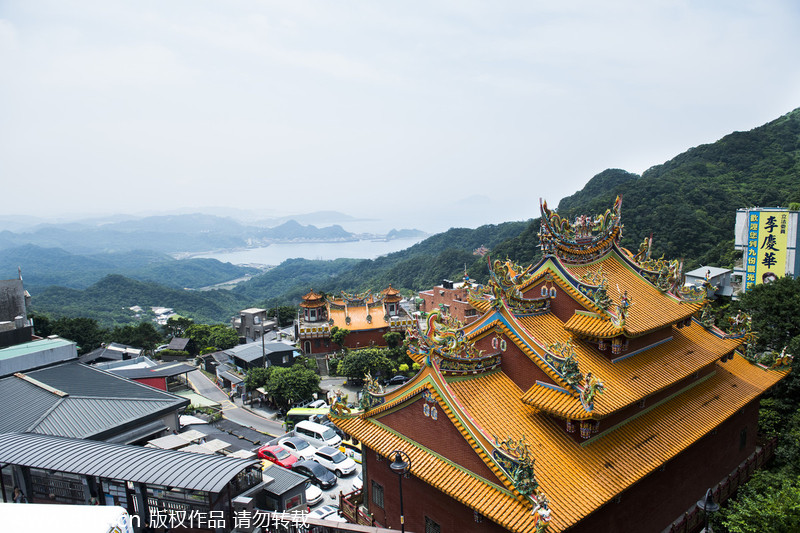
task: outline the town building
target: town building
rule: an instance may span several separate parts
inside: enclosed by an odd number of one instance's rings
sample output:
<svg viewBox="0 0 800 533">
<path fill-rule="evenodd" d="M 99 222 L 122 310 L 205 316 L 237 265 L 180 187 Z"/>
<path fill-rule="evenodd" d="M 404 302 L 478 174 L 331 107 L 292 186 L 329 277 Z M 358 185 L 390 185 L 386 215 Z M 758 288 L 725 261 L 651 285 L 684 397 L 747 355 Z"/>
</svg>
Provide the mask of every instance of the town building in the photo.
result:
<svg viewBox="0 0 800 533">
<path fill-rule="evenodd" d="M 27 314 L 27 310 L 30 305 L 30 295 L 24 288 L 20 272 L 19 279 L 0 280 L 0 348 L 22 343 L 32 340 L 33 332 L 33 325 Z"/>
<path fill-rule="evenodd" d="M 78 362 L 73 361 L 19 373 L 0 379 L 0 402 L 7 407 L 0 416 L 0 433 L 23 432 L 122 443 L 138 443 L 179 429 L 179 412 L 189 404 L 189 400 Z"/>
<path fill-rule="evenodd" d="M 252 342 L 259 339 L 267 333 L 277 328 L 277 324 L 276 320 L 267 318 L 267 309 L 255 308 L 250 308 L 240 311 L 239 316 L 233 318 L 232 323 L 233 328 L 237 330 L 239 337 L 245 339 L 245 342 Z"/>
<path fill-rule="evenodd" d="M 43 339 L 38 338 L 10 346 L 0 348 L 0 378 L 6 377 L 18 372 L 23 372 L 65 362 L 77 360 L 77 348 L 74 342 L 54 336 Z"/>
<path fill-rule="evenodd" d="M 468 324 L 478 318 L 478 311 L 468 302 L 468 290 L 466 282 L 455 283 L 449 280 L 443 280 L 442 284 L 430 290 L 420 292 L 419 297 L 422 301 L 419 308 L 420 311 L 427 313 L 437 310 L 441 311 L 443 314 L 452 316 L 460 322 L 464 324 Z"/>
<path fill-rule="evenodd" d="M 23 433 L 0 434 L 0 470 L 4 502 L 11 502 L 13 487 L 20 487 L 30 503 L 53 503 L 83 505 L 96 501 L 101 505 L 117 505 L 127 510 L 134 522 L 135 531 L 151 530 L 147 526 L 154 526 L 159 530 L 169 527 L 194 531 L 231 531 L 234 510 L 253 508 L 258 503 L 266 504 L 265 486 L 269 480 L 263 477 L 260 461 L 227 456 L 107 443 L 81 439 Z M 208 522 L 216 516 L 227 522 L 218 528 Z M 170 522 L 170 518 L 180 517 L 181 522 Z"/>
<path fill-rule="evenodd" d="M 245 371 L 251 368 L 263 368 L 271 366 L 292 366 L 300 353 L 294 345 L 283 342 L 268 342 L 264 341 L 238 345 L 223 352 L 234 365 Z"/>
<path fill-rule="evenodd" d="M 167 346 L 167 349 L 177 351 L 184 351 L 188 353 L 190 357 L 194 357 L 198 354 L 198 350 L 196 344 L 194 340 L 190 338 L 173 337 Z"/>
<path fill-rule="evenodd" d="M 334 328 L 349 330 L 344 340 L 344 347 L 351 349 L 370 347 L 386 347 L 386 342 L 383 336 L 392 331 L 403 333 L 413 324 L 414 320 L 400 304 L 402 300 L 398 290 L 391 287 L 374 294 L 369 291 L 358 294 L 350 294 L 342 291 L 340 297 L 336 297 L 317 293 L 312 290 L 304 296 L 300 308 L 300 314 L 295 323 L 295 336 L 300 342 L 300 346 L 304 354 L 328 354 L 340 349 L 338 345 L 330 339 Z"/>
<path fill-rule="evenodd" d="M 700 287 L 708 283 L 708 297 L 714 299 L 718 296 L 732 297 L 739 286 L 732 283 L 731 270 L 718 267 L 708 266 L 702 266 L 685 273 L 685 284 Z"/>
<path fill-rule="evenodd" d="M 363 496 L 371 517 L 382 526 L 400 528 L 400 483 L 405 494 L 405 528 L 410 531 L 533 532 L 660 532 L 695 506 L 707 489 L 725 481 L 731 490 L 730 474 L 760 452 L 757 434 L 759 396 L 789 373 L 785 360 L 776 355 L 773 363 L 755 365 L 745 319 L 728 334 L 712 325 L 705 289 L 683 287 L 679 261 L 652 260 L 647 242 L 634 254 L 620 247 L 621 203 L 619 197 L 611 209 L 596 217 L 582 216 L 570 222 L 542 205 L 540 241 L 544 256 L 537 264 L 524 268 L 508 260 L 490 262 L 490 282 L 469 287 L 469 301 L 481 315 L 466 327 L 435 310 L 428 318 L 426 332 L 418 331 L 410 338 L 410 356 L 423 367 L 413 379 L 388 394 L 369 381 L 361 398 L 362 412 L 331 409 L 331 418 L 340 429 L 363 443 Z M 409 472 L 398 481 L 397 469 Z"/>
<path fill-rule="evenodd" d="M 125 361 L 138 358 L 143 354 L 142 348 L 137 348 L 119 343 L 112 342 L 108 344 L 104 343 L 99 347 L 79 357 L 81 363 L 89 364 L 120 361 Z"/>
</svg>

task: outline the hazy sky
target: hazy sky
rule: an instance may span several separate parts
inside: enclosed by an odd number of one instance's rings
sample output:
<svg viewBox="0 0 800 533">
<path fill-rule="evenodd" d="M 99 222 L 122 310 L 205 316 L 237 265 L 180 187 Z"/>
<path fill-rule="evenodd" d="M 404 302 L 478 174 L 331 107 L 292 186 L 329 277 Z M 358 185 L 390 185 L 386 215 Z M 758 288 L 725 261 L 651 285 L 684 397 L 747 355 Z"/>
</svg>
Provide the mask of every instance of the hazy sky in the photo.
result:
<svg viewBox="0 0 800 533">
<path fill-rule="evenodd" d="M 473 225 L 538 216 L 538 198 L 543 195 L 553 205 L 607 167 L 640 173 L 696 145 L 711 142 L 732 131 L 754 128 L 800 106 L 800 5 L 796 0 L 778 1 L 467 1 L 223 1 L 1 0 L 0 5 L 0 171 L 4 212 L 43 215 L 82 212 L 141 212 L 205 206 L 260 208 L 278 214 L 333 209 L 360 217 L 388 210 L 413 215 L 418 208 L 434 212 L 448 224 Z"/>
</svg>

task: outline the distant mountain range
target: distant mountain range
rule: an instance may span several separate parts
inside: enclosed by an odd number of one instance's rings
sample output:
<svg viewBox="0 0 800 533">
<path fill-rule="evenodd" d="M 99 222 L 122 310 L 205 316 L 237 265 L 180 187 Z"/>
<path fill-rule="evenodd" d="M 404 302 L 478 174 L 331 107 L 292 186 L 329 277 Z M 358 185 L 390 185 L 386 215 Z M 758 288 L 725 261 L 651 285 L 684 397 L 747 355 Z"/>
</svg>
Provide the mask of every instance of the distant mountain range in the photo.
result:
<svg viewBox="0 0 800 533">
<path fill-rule="evenodd" d="M 294 220 L 288 220 L 274 227 L 244 225 L 231 218 L 196 213 L 190 214 L 153 216 L 110 221 L 106 219 L 40 224 L 26 230 L 13 232 L 6 230 L 0 232 L 0 250 L 30 245 L 46 248 L 60 248 L 72 254 L 123 253 L 138 250 L 150 250 L 163 253 L 200 252 L 262 246 L 284 242 L 330 242 L 377 238 L 400 238 L 396 232 L 389 235 L 350 233 L 338 224 L 320 228 L 313 225 L 304 225 Z M 426 234 L 418 230 L 401 230 L 404 235 L 420 236 Z"/>
<path fill-rule="evenodd" d="M 733 247 L 734 221 L 736 209 L 752 206 L 787 206 L 800 200 L 800 113 L 798 109 L 776 120 L 747 132 L 732 133 L 713 143 L 693 148 L 660 165 L 650 168 L 640 176 L 618 169 L 609 169 L 593 177 L 581 191 L 561 200 L 557 209 L 562 216 L 602 213 L 611 206 L 617 194 L 622 194 L 623 245 L 634 250 L 641 240 L 652 233 L 654 239 L 653 254 L 670 258 L 684 257 L 687 269 L 703 264 L 731 267 L 737 256 Z M 157 304 L 183 309 L 186 314 L 226 321 L 237 308 L 298 303 L 300 295 L 311 288 L 322 291 L 381 289 L 391 284 L 396 288 L 413 291 L 429 288 L 444 278 L 460 279 L 466 269 L 472 279 L 486 280 L 486 258 L 474 256 L 472 251 L 482 246 L 489 248 L 489 257 L 510 258 L 523 264 L 534 262 L 540 257 L 537 238 L 539 218 L 524 222 L 510 222 L 471 229 L 456 228 L 433 236 L 405 250 L 372 260 L 320 261 L 293 260 L 265 273 L 257 275 L 230 291 L 207 291 L 200 299 L 172 304 L 177 295 L 167 288 Z M 73 304 L 68 310 L 55 302 L 78 301 L 99 293 L 93 288 L 69 293 L 69 297 L 56 297 L 57 292 L 43 292 L 34 298 L 34 304 L 55 314 L 79 312 Z M 126 282 L 116 276 L 102 280 L 104 291 Z M 279 234 L 292 235 L 299 223 L 290 223 L 275 228 Z M 336 225 L 324 229 L 335 235 L 344 235 Z M 532 197 L 547 197 L 547 190 L 533 191 Z M 531 204 L 531 213 L 538 213 L 538 205 Z M 307 232 L 313 239 L 317 234 L 313 229 Z M 0 233 L 0 249 L 3 244 L 4 233 Z M 157 290 L 148 286 L 148 296 Z M 206 225 L 207 235 L 214 230 Z"/>
</svg>

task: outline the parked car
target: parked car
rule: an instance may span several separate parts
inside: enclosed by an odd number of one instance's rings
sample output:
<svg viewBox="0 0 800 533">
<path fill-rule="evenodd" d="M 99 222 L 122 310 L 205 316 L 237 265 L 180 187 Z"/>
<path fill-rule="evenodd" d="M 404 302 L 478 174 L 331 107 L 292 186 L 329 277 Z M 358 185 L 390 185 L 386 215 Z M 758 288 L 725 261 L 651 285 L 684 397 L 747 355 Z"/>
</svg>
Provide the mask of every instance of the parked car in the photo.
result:
<svg viewBox="0 0 800 533">
<path fill-rule="evenodd" d="M 407 376 L 401 375 L 397 375 L 385 381 L 385 386 L 396 385 L 401 385 L 405 383 L 411 379 Z"/>
<path fill-rule="evenodd" d="M 304 439 L 312 445 L 317 447 L 324 446 L 337 446 L 341 443 L 341 439 L 332 428 L 314 422 L 306 421 L 301 421 L 296 424 L 293 430 L 294 436 Z"/>
<path fill-rule="evenodd" d="M 338 481 L 337 477 L 330 471 L 315 461 L 311 460 L 302 460 L 292 464 L 292 470 L 309 478 L 310 482 L 325 490 L 334 487 Z"/>
<path fill-rule="evenodd" d="M 359 471 L 357 475 L 357 478 L 353 480 L 353 490 L 359 490 L 363 488 L 363 471 Z"/>
<path fill-rule="evenodd" d="M 321 489 L 310 482 L 307 482 L 305 492 L 306 502 L 309 507 L 312 507 L 322 502 L 323 498 L 323 493 Z"/>
<path fill-rule="evenodd" d="M 355 472 L 356 468 L 356 463 L 337 449 L 329 446 L 325 446 L 317 450 L 313 459 L 329 470 L 335 473 L 338 478 Z"/>
<path fill-rule="evenodd" d="M 338 507 L 330 505 L 325 505 L 308 514 L 307 516 L 313 518 L 339 522 L 346 522 L 346 520 L 338 514 Z"/>
<path fill-rule="evenodd" d="M 285 468 L 291 468 L 293 464 L 297 462 L 298 458 L 291 453 L 287 448 L 279 445 L 265 445 L 258 449 L 258 457 L 267 460 Z"/>
<path fill-rule="evenodd" d="M 312 459 L 316 451 L 316 449 L 305 440 L 298 437 L 287 437 L 278 441 L 278 444 L 285 447 L 294 455 L 301 459 Z"/>
</svg>

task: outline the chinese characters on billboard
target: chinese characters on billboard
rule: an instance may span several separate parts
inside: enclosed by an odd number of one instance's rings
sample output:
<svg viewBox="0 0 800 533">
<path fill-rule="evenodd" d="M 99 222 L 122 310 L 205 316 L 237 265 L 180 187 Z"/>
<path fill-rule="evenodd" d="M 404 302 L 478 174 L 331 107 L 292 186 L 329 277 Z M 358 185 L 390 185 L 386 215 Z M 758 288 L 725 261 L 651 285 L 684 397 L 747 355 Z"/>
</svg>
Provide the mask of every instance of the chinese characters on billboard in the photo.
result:
<svg viewBox="0 0 800 533">
<path fill-rule="evenodd" d="M 788 224 L 788 210 L 763 210 L 749 213 L 747 250 L 745 270 L 745 291 L 752 289 L 756 284 L 768 283 L 784 275 L 786 268 L 787 230 Z"/>
</svg>

